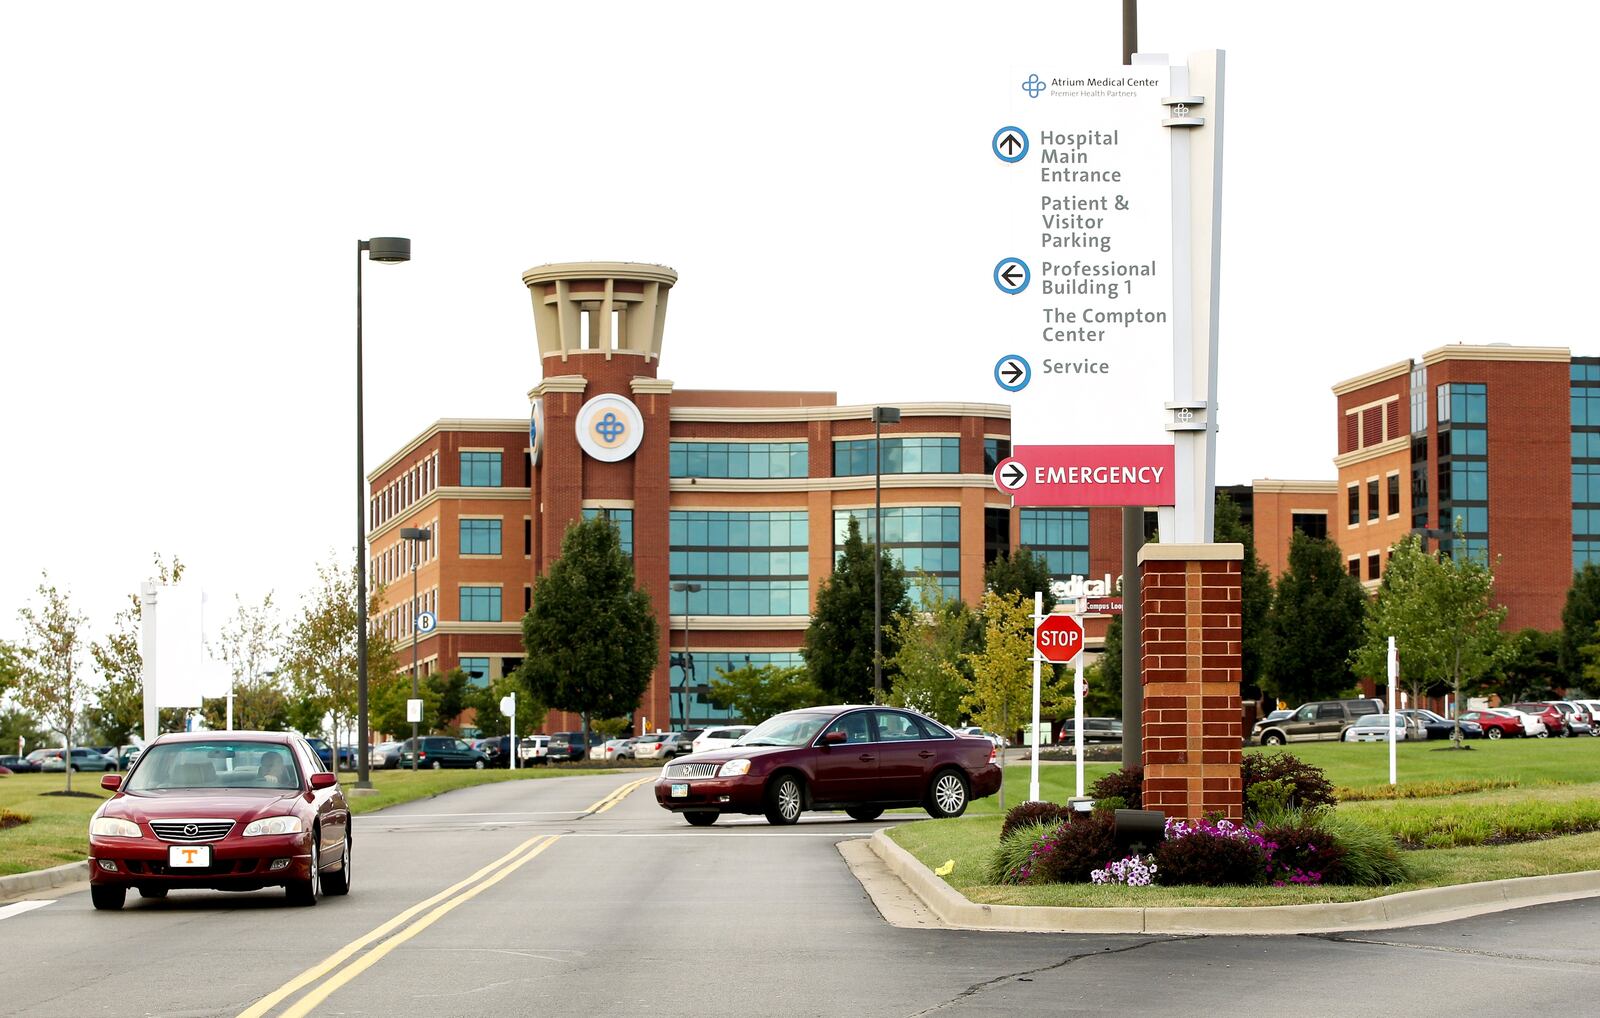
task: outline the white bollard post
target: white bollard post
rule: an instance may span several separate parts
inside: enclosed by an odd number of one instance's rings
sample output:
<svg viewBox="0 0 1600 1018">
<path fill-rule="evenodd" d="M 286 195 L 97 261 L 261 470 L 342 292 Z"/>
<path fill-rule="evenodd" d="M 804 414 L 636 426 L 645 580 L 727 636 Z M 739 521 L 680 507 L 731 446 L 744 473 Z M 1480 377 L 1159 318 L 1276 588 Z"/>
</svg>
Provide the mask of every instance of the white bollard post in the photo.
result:
<svg viewBox="0 0 1600 1018">
<path fill-rule="evenodd" d="M 1032 694 L 1032 724 L 1031 733 L 1032 753 L 1029 801 L 1040 801 L 1039 762 L 1039 733 L 1041 657 L 1037 644 L 1037 635 L 1035 635 L 1032 657 L 1033 671 Z M 1036 633 L 1043 620 L 1042 592 L 1035 592 L 1034 620 Z"/>
<path fill-rule="evenodd" d="M 1396 687 L 1398 675 L 1397 659 L 1395 638 L 1391 636 L 1388 640 L 1387 659 L 1388 704 L 1390 718 L 1389 759 L 1389 782 L 1392 786 L 1397 784 L 1397 768 L 1396 745 L 1398 715 L 1396 709 Z"/>
<path fill-rule="evenodd" d="M 1075 798 L 1082 799 L 1085 795 L 1083 705 L 1085 691 L 1083 675 L 1083 653 L 1081 649 L 1074 659 L 1075 680 L 1074 685 L 1074 722 L 1075 782 Z"/>
</svg>

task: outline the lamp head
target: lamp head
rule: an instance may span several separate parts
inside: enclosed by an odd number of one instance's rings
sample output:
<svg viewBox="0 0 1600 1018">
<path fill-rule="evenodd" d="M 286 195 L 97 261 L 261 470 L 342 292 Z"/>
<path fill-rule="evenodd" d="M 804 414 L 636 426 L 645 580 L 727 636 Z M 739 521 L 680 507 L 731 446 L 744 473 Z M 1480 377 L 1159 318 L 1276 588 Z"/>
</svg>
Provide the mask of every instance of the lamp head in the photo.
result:
<svg viewBox="0 0 1600 1018">
<path fill-rule="evenodd" d="M 411 256 L 411 243 L 408 238 L 392 237 L 376 237 L 363 243 L 369 254 L 370 260 L 375 262 L 392 263 L 409 261 Z"/>
<path fill-rule="evenodd" d="M 901 419 L 901 410 L 896 407 L 874 407 L 872 418 L 876 424 L 899 424 Z"/>
<path fill-rule="evenodd" d="M 403 540 L 422 541 L 427 541 L 430 537 L 430 532 L 428 528 L 409 528 L 401 528 L 400 536 Z"/>
</svg>

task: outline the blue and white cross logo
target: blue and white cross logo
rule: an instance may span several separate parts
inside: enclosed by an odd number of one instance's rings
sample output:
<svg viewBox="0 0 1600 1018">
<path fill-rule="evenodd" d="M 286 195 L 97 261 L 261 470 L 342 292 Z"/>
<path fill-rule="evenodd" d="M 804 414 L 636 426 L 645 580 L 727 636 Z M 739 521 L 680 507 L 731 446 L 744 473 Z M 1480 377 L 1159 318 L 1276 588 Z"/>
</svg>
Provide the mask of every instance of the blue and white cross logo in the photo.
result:
<svg viewBox="0 0 1600 1018">
<path fill-rule="evenodd" d="M 1029 78 L 1022 83 L 1021 88 L 1026 91 L 1031 98 L 1036 98 L 1047 88 L 1047 84 L 1035 74 L 1030 74 Z"/>
<path fill-rule="evenodd" d="M 626 425 L 616 417 L 615 413 L 607 411 L 601 419 L 594 425 L 594 429 L 606 445 L 613 445 L 616 441 L 626 430 Z"/>
</svg>

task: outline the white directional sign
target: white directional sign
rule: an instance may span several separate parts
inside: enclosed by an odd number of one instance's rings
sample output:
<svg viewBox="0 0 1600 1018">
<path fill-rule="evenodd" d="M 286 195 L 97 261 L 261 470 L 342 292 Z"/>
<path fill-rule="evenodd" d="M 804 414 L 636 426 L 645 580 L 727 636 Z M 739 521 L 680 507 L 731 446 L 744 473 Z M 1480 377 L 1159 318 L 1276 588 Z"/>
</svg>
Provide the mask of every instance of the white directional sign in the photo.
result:
<svg viewBox="0 0 1600 1018">
<path fill-rule="evenodd" d="M 1029 476 L 1028 469 L 1021 463 L 1014 459 L 1007 459 L 998 465 L 995 472 L 995 479 L 997 487 L 1004 491 L 1015 492 L 1019 490 L 1028 482 Z"/>
<path fill-rule="evenodd" d="M 989 143 L 987 261 L 991 278 L 968 280 L 987 294 L 995 346 L 986 351 L 998 399 L 1012 403 L 1012 444 L 1171 444 L 1166 405 L 1172 394 L 1173 283 L 1171 129 L 1165 127 L 1170 70 L 1165 66 L 1118 67 L 1099 73 L 1040 63 L 1017 69 L 992 84 L 992 125 L 973 144 Z"/>
<path fill-rule="evenodd" d="M 437 620 L 434 613 L 427 611 L 419 612 L 416 618 L 416 629 L 419 634 L 426 635 L 434 631 L 437 625 Z"/>
</svg>

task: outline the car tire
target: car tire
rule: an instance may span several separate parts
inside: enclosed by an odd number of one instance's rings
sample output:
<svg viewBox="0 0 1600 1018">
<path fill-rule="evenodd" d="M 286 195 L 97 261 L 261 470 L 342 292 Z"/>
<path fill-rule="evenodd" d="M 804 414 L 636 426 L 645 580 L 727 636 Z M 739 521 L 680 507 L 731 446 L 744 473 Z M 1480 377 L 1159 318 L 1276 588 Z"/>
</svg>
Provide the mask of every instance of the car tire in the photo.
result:
<svg viewBox="0 0 1600 1018">
<path fill-rule="evenodd" d="M 286 887 L 286 897 L 290 905 L 305 907 L 316 905 L 321 893 L 320 851 L 316 840 L 321 836 L 314 828 L 312 835 L 312 841 L 309 879 L 292 881 Z"/>
<path fill-rule="evenodd" d="M 853 807 L 845 810 L 846 814 L 856 821 L 869 822 L 877 819 L 885 810 L 881 807 Z"/>
<path fill-rule="evenodd" d="M 437 770 L 442 769 L 442 762 L 436 758 L 431 764 L 431 769 Z"/>
<path fill-rule="evenodd" d="M 167 898 L 169 890 L 169 888 L 163 885 L 146 885 L 138 887 L 138 893 L 142 899 L 159 900 Z"/>
<path fill-rule="evenodd" d="M 1549 737 L 1549 732 L 1547 728 L 1546 730 L 1539 732 L 1536 737 L 1543 739 Z"/>
<path fill-rule="evenodd" d="M 474 761 L 474 768 L 480 770 L 485 769 L 485 760 L 479 759 Z"/>
<path fill-rule="evenodd" d="M 715 824 L 719 818 L 719 814 L 715 812 L 701 812 L 687 812 L 683 813 L 684 818 L 691 826 L 706 827 Z"/>
<path fill-rule="evenodd" d="M 127 889 L 126 885 L 98 884 L 92 884 L 90 889 L 93 906 L 96 910 L 116 911 L 121 909 L 125 903 Z"/>
<path fill-rule="evenodd" d="M 781 826 L 797 824 L 804 807 L 804 789 L 800 777 L 793 773 L 781 773 L 768 784 L 765 796 L 765 815 L 769 824 Z"/>
<path fill-rule="evenodd" d="M 1281 746 L 1285 744 L 1285 740 L 1282 734 L 1275 732 L 1270 732 L 1263 736 L 1262 740 L 1262 744 L 1266 746 Z"/>
<path fill-rule="evenodd" d="M 1485 737 L 1492 740 L 1498 740 L 1503 737 L 1503 733 L 1499 727 L 1490 726 L 1485 728 L 1484 733 Z"/>
<path fill-rule="evenodd" d="M 342 852 L 342 856 L 339 870 L 326 876 L 323 881 L 323 890 L 326 895 L 342 896 L 348 894 L 351 886 L 351 873 L 353 854 L 352 840 L 347 827 Z"/>
<path fill-rule="evenodd" d="M 945 769 L 935 774 L 928 789 L 926 804 L 927 813 L 936 818 L 952 818 L 962 816 L 967 806 L 970 795 L 969 785 L 964 775 L 953 769 Z"/>
<path fill-rule="evenodd" d="M 70 769 L 73 773 L 77 773 L 81 771 L 81 767 L 76 764 L 70 765 Z"/>
<path fill-rule="evenodd" d="M 1569 737 L 1571 733 L 1569 728 L 1563 725 L 1559 732 L 1558 737 L 1563 738 Z"/>
</svg>

